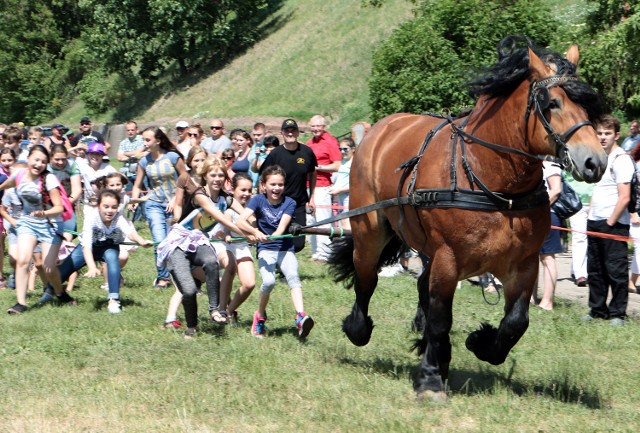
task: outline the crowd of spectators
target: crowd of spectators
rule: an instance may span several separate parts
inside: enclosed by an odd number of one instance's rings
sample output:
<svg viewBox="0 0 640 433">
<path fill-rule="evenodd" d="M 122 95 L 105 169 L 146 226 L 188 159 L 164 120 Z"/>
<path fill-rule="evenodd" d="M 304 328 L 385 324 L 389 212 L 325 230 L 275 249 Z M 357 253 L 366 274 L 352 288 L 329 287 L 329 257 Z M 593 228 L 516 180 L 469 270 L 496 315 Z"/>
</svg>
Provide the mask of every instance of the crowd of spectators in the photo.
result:
<svg viewBox="0 0 640 433">
<path fill-rule="evenodd" d="M 126 136 L 113 151 L 119 163 L 115 168 L 109 157 L 110 143 L 96 130 L 90 118 L 82 117 L 77 135 L 69 134 L 63 124 L 55 123 L 46 137 L 42 128 L 0 125 L 0 192 L 2 196 L 2 250 L 9 239 L 9 279 L 0 274 L 0 287 L 15 288 L 17 303 L 6 311 L 13 315 L 28 311 L 26 291 L 33 290 L 36 277 L 41 278 L 44 289 L 38 305 L 54 301 L 75 306 L 71 293 L 77 273 L 86 267 L 85 278 L 104 277 L 102 288 L 107 291 L 107 312 L 115 314 L 122 313 L 121 288 L 125 283 L 121 271 L 136 246 L 154 247 L 156 274 L 152 285 L 159 289 L 174 287 L 163 328 L 182 328 L 178 313 L 182 304 L 187 324 L 184 336 L 191 339 L 197 332 L 197 294 L 201 285 L 207 286 L 209 317 L 218 324 L 237 323 L 237 308 L 248 298 L 256 284 L 252 245 L 256 243 L 261 280 L 259 302 L 251 332 L 258 337 L 266 336 L 266 305 L 276 280 L 275 269 L 283 273 L 289 285 L 295 313 L 294 323 L 301 338 L 306 338 L 315 322 L 304 310 L 301 285 L 294 253 L 305 247 L 305 236 L 281 240 L 291 222 L 305 226 L 308 217 L 321 220 L 348 206 L 349 165 L 355 146 L 352 141 L 339 141 L 326 131 L 325 119 L 318 115 L 309 120 L 311 137 L 306 145 L 298 141 L 301 131 L 295 119 L 285 119 L 277 137 L 262 123 L 256 123 L 251 132 L 236 128 L 227 133 L 222 119 L 212 119 L 207 134 L 200 125 L 181 120 L 175 124 L 175 141 L 170 140 L 166 128 L 150 126 L 141 131 L 135 121 L 125 122 Z M 318 236 L 312 242 L 312 260 L 324 263 L 328 256 L 328 236 Z M 141 238 L 129 218 L 143 217 L 149 225 L 152 241 Z M 241 285 L 233 297 L 231 291 L 236 274 Z M 231 238 L 243 238 L 252 243 L 234 243 Z"/>
</svg>

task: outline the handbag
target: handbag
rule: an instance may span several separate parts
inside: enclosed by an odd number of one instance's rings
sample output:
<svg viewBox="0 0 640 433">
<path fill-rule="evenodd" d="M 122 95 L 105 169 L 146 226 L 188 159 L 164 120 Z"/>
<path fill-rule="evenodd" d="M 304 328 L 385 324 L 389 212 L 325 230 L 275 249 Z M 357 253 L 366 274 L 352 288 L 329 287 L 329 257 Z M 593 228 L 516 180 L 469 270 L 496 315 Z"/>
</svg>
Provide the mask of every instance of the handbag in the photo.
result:
<svg viewBox="0 0 640 433">
<path fill-rule="evenodd" d="M 561 181 L 562 187 L 561 194 L 555 202 L 551 206 L 551 210 L 555 212 L 560 219 L 568 219 L 582 209 L 582 203 L 579 196 L 563 177 Z"/>
</svg>

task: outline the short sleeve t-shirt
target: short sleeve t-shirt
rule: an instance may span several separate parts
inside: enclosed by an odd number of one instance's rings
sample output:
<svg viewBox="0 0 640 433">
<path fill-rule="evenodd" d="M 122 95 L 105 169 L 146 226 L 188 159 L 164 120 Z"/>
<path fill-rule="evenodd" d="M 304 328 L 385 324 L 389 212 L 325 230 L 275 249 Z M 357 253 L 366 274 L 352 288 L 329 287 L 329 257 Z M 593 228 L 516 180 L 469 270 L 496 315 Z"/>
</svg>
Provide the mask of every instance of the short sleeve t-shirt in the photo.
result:
<svg viewBox="0 0 640 433">
<path fill-rule="evenodd" d="M 71 194 L 71 177 L 76 175 L 80 176 L 81 174 L 80 168 L 75 160 L 67 160 L 66 164 L 64 168 L 59 170 L 54 168 L 50 163 L 48 166 L 48 171 L 56 176 L 65 190 L 68 196 L 72 195 Z"/>
<path fill-rule="evenodd" d="M 336 161 L 341 161 L 342 158 L 337 139 L 325 131 L 318 140 L 314 137 L 307 141 L 306 145 L 311 148 L 316 157 L 318 166 L 323 166 L 328 165 Z M 332 173 L 318 170 L 316 187 L 326 187 L 331 186 L 331 177 Z"/>
<path fill-rule="evenodd" d="M 618 184 L 630 183 L 635 170 L 633 161 L 622 148 L 618 147 L 612 151 L 608 156 L 608 160 L 607 167 L 601 179 L 596 185 L 593 192 L 591 203 L 590 213 L 588 219 L 593 221 L 606 220 L 611 216 L 618 200 Z M 630 223 L 630 216 L 626 208 L 618 220 L 619 223 L 629 225 Z"/>
<path fill-rule="evenodd" d="M 84 203 L 87 204 L 91 203 L 96 196 L 97 189 L 92 184 L 92 182 L 99 178 L 107 175 L 111 173 L 116 172 L 115 168 L 107 163 L 102 163 L 97 170 L 93 169 L 89 164 L 86 159 L 78 158 L 75 161 L 80 171 L 82 177 L 84 194 Z"/>
<path fill-rule="evenodd" d="M 27 168 L 17 171 L 10 177 L 18 183 L 16 187 L 16 194 L 22 204 L 22 214 L 21 219 L 40 222 L 47 218 L 34 217 L 30 216 L 33 211 L 46 210 L 51 208 L 50 204 L 45 205 L 43 202 L 43 195 L 41 191 L 40 178 L 30 181 L 25 177 Z M 44 186 L 48 192 L 60 186 L 58 179 L 52 174 L 46 174 Z M 62 215 L 48 218 L 53 221 L 62 222 Z"/>
<path fill-rule="evenodd" d="M 261 174 L 265 168 L 274 165 L 278 165 L 283 168 L 286 174 L 284 195 L 294 200 L 297 206 L 301 206 L 305 204 L 309 201 L 306 184 L 308 175 L 314 172 L 318 164 L 315 156 L 313 152 L 308 146 L 298 143 L 298 147 L 292 152 L 281 145 L 272 150 L 264 162 L 260 169 Z"/>
<path fill-rule="evenodd" d="M 284 215 L 290 215 L 292 219 L 296 208 L 296 204 L 294 200 L 285 196 L 283 201 L 277 205 L 272 205 L 264 194 L 259 194 L 252 197 L 247 204 L 247 208 L 253 210 L 257 223 L 258 229 L 267 235 L 271 235 L 276 231 L 281 220 Z M 292 238 L 284 238 L 266 242 L 258 242 L 258 252 L 262 250 L 294 251 L 294 246 Z"/>
<path fill-rule="evenodd" d="M 73 137 L 70 141 L 73 147 L 77 146 L 79 142 L 83 143 L 88 144 L 92 142 L 96 142 L 100 143 L 105 144 L 104 136 L 100 133 L 92 130 L 89 134 L 85 135 L 81 133 Z"/>
<path fill-rule="evenodd" d="M 193 198 L 195 193 L 201 185 L 198 185 L 194 182 L 189 173 L 185 173 L 180 175 L 177 181 L 177 189 L 181 189 L 184 191 L 182 207 L 182 214 L 180 220 L 181 221 L 192 212 L 195 208 L 193 202 Z"/>
<path fill-rule="evenodd" d="M 232 148 L 232 144 L 230 139 L 226 136 L 223 135 L 215 141 L 213 138 L 209 137 L 202 141 L 201 145 L 209 154 L 213 154 L 220 153 L 227 149 Z"/>
<path fill-rule="evenodd" d="M 145 172 L 149 185 L 150 191 L 148 195 L 148 199 L 154 201 L 162 203 L 168 203 L 174 197 L 176 189 L 178 174 L 175 168 L 176 163 L 181 157 L 178 153 L 172 152 L 168 152 L 160 155 L 157 160 L 153 160 L 151 155 L 147 155 L 141 159 L 139 163 Z"/>
</svg>

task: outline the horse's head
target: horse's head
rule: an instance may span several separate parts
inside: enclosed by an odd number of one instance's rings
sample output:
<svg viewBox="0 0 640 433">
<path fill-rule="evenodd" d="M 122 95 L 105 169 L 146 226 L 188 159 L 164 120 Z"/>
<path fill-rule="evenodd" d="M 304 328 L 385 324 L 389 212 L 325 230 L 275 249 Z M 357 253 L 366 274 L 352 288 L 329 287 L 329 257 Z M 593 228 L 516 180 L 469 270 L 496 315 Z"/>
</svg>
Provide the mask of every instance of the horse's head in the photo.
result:
<svg viewBox="0 0 640 433">
<path fill-rule="evenodd" d="M 607 165 L 607 156 L 600 144 L 590 119 L 597 110 L 599 103 L 597 93 L 586 84 L 578 80 L 575 71 L 579 57 L 578 45 L 573 45 L 568 51 L 566 59 L 555 58 L 545 62 L 529 47 L 529 91 L 525 116 L 527 127 L 527 140 L 533 153 L 554 155 L 560 158 L 566 170 L 570 171 L 576 180 L 583 180 L 590 183 L 599 181 Z"/>
</svg>

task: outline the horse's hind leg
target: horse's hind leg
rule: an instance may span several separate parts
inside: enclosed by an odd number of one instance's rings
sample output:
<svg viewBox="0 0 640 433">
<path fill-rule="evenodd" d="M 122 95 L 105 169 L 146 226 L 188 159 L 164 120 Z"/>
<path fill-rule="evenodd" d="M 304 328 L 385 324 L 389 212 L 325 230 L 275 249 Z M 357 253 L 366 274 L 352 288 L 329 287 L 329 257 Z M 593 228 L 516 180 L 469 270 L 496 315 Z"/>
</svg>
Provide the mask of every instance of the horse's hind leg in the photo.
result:
<svg viewBox="0 0 640 433">
<path fill-rule="evenodd" d="M 354 252 L 353 257 L 356 275 L 354 281 L 354 288 L 356 299 L 351 312 L 343 321 L 343 330 L 349 339 L 354 345 L 363 346 L 369 342 L 374 324 L 368 314 L 369 303 L 377 285 L 378 277 L 378 271 L 381 261 L 397 253 L 400 248 L 401 244 L 397 237 L 387 233 L 382 226 L 372 231 L 369 226 L 368 230 L 354 231 L 358 235 L 354 235 Z"/>
<path fill-rule="evenodd" d="M 452 324 L 452 306 L 457 280 L 455 271 L 447 272 L 447 268 L 442 266 L 438 267 L 437 257 L 432 265 L 428 266 L 418 281 L 419 301 L 426 318 L 423 338 L 416 343 L 419 352 L 423 355 L 414 379 L 414 389 L 419 394 L 429 391 L 439 393 L 445 390 L 445 383 L 448 377 L 449 367 L 451 359 L 451 346 L 449 334 Z M 445 271 L 448 275 L 443 275 L 440 271 Z M 439 275 L 434 275 L 437 271 Z"/>
<path fill-rule="evenodd" d="M 475 354 L 478 359 L 488 362 L 494 365 L 498 365 L 504 362 L 512 347 L 517 343 L 528 327 L 529 321 L 528 312 L 531 294 L 538 274 L 538 253 L 522 261 L 518 266 L 518 270 L 505 277 L 500 276 L 504 285 L 505 307 L 505 314 L 498 329 L 486 323 L 478 330 L 470 334 L 466 341 L 466 347 Z"/>
</svg>

